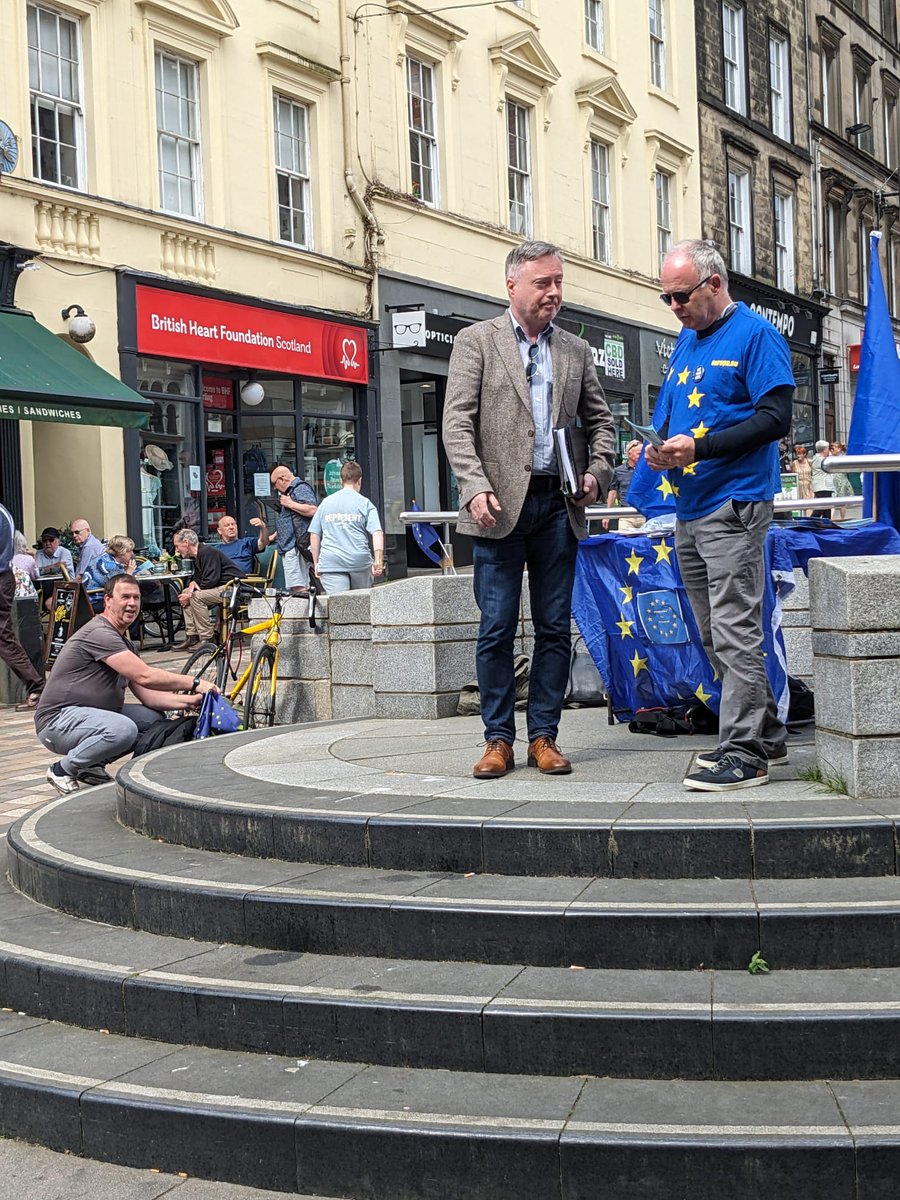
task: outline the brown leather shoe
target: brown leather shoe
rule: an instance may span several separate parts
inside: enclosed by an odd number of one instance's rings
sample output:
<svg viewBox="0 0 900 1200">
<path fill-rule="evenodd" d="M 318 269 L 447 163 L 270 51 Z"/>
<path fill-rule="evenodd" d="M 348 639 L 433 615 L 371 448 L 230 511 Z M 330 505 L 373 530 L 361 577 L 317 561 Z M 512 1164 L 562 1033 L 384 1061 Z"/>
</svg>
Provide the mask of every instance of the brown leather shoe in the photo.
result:
<svg viewBox="0 0 900 1200">
<path fill-rule="evenodd" d="M 503 776 L 514 767 L 514 754 L 512 745 L 502 740 L 496 739 L 487 742 L 484 754 L 473 769 L 473 777 L 483 779 L 498 778 Z"/>
<path fill-rule="evenodd" d="M 182 642 L 173 644 L 172 648 L 176 650 L 189 650 L 197 648 L 202 644 L 202 640 L 196 636 L 187 636 Z"/>
<path fill-rule="evenodd" d="M 527 762 L 528 767 L 536 767 L 542 773 L 559 775 L 571 773 L 572 769 L 571 762 L 560 753 L 554 740 L 546 736 L 541 736 L 529 743 Z"/>
</svg>

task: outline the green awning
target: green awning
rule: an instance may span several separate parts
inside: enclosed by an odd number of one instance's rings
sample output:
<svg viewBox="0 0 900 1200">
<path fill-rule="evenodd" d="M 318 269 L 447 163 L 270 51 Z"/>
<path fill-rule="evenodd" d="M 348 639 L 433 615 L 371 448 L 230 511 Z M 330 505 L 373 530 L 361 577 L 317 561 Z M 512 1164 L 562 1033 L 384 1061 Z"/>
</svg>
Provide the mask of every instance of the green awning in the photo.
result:
<svg viewBox="0 0 900 1200">
<path fill-rule="evenodd" d="M 67 344 L 23 310 L 3 309 L 0 313 L 0 419 L 59 422 L 75 425 L 93 425 L 138 428 L 147 426 L 152 403 Z"/>
</svg>

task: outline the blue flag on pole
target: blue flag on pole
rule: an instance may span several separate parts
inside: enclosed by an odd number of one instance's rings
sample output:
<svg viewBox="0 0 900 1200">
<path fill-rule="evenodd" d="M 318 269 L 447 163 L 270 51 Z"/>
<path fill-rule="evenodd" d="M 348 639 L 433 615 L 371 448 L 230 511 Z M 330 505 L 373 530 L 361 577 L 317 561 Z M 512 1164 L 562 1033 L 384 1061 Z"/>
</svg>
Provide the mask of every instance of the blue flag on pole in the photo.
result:
<svg viewBox="0 0 900 1200">
<path fill-rule="evenodd" d="M 410 526 L 415 541 L 424 554 L 439 567 L 442 562 L 442 555 L 433 548 L 436 546 L 441 547 L 440 537 L 432 525 L 425 523 L 415 523 Z M 412 511 L 417 512 L 423 511 L 414 499 L 411 505 Z"/>
<path fill-rule="evenodd" d="M 878 250 L 881 235 L 878 231 L 871 233 L 871 244 L 868 298 L 856 391 L 848 440 L 848 454 L 900 453 L 900 365 L 881 275 Z M 864 474 L 864 517 L 874 516 L 879 522 L 900 528 L 900 472 Z"/>
</svg>

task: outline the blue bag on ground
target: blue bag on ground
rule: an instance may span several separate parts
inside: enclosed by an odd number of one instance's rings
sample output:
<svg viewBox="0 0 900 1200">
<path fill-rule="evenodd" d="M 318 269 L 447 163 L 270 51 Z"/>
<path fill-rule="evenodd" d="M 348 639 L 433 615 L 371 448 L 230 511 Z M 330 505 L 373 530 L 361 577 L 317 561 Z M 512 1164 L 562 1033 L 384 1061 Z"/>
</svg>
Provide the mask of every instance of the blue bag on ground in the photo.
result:
<svg viewBox="0 0 900 1200">
<path fill-rule="evenodd" d="M 241 730 L 243 727 L 239 716 L 228 700 L 214 692 L 209 692 L 204 695 L 197 719 L 197 725 L 194 734 L 195 739 L 206 738 L 214 735 L 231 733 Z"/>
</svg>

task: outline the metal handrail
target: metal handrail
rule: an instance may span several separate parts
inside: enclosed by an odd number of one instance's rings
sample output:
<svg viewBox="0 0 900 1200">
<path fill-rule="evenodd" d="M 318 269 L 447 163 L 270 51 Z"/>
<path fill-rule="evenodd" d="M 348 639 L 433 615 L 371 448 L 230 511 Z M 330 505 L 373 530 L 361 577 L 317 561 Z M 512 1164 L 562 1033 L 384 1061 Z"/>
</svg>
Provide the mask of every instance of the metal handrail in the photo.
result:
<svg viewBox="0 0 900 1200">
<path fill-rule="evenodd" d="M 405 526 L 421 523 L 443 525 L 442 543 L 446 554 L 441 564 L 442 574 L 450 575 L 456 573 L 453 564 L 453 550 L 451 540 L 451 528 L 456 526 L 459 514 L 455 511 L 405 511 L 399 514 L 399 522 Z M 805 499 L 774 500 L 775 512 L 791 512 L 805 510 L 862 508 L 862 496 L 842 496 Z M 584 510 L 587 522 L 608 518 L 624 518 L 642 515 L 638 509 L 626 506 L 611 507 L 605 506 L 590 506 Z M 900 466 L 900 456 L 874 456 L 881 458 L 896 458 Z M 836 458 L 831 461 L 848 461 Z"/>
<path fill-rule="evenodd" d="M 826 457 L 822 463 L 822 470 L 826 473 L 870 472 L 875 473 L 894 471 L 900 470 L 900 454 L 892 453 L 886 454 L 848 455 L 839 455 Z"/>
</svg>

